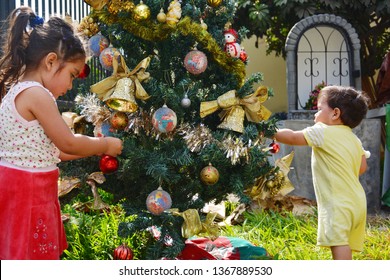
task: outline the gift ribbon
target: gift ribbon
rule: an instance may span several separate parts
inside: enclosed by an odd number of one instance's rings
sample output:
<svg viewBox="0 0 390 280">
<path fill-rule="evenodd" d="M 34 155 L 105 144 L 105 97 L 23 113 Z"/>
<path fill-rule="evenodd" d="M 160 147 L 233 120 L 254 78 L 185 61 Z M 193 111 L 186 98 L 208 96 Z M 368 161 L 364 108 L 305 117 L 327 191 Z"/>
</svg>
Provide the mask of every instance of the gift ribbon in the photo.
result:
<svg viewBox="0 0 390 280">
<path fill-rule="evenodd" d="M 188 209 L 183 212 L 180 212 L 176 209 L 171 209 L 173 215 L 181 216 L 184 220 L 182 227 L 182 236 L 185 238 L 189 238 L 200 234 L 208 236 L 212 240 L 216 239 L 219 235 L 219 229 L 218 225 L 214 223 L 214 220 L 217 214 L 217 213 L 210 212 L 208 213 L 204 222 L 201 222 L 198 210 L 194 209 Z"/>
<path fill-rule="evenodd" d="M 113 58 L 113 74 L 101 81 L 91 86 L 90 91 L 98 95 L 99 99 L 105 101 L 109 99 L 113 94 L 116 88 L 118 81 L 122 79 L 129 79 L 132 84 L 128 85 L 129 86 L 130 94 L 134 94 L 137 99 L 146 100 L 150 97 L 140 83 L 142 82 L 150 77 L 149 73 L 144 70 L 149 66 L 151 58 L 149 57 L 143 59 L 131 72 L 125 62 L 123 56 L 119 55 L 121 64 L 118 63 L 117 59 Z"/>
<path fill-rule="evenodd" d="M 218 97 L 217 100 L 202 102 L 200 108 L 200 116 L 203 118 L 212 113 L 220 109 L 224 109 L 219 115 L 222 121 L 226 118 L 231 117 L 233 113 L 243 109 L 245 112 L 246 117 L 249 121 L 257 123 L 263 120 L 266 120 L 270 117 L 271 113 L 266 107 L 262 105 L 268 98 L 268 89 L 264 86 L 260 86 L 254 93 L 247 96 L 241 99 L 236 95 L 236 90 L 232 90 Z M 242 123 L 244 119 L 243 113 L 242 115 L 241 113 L 238 121 Z M 224 125 L 223 129 L 224 128 L 229 128 L 229 125 Z M 242 133 L 244 131 L 237 131 Z"/>
</svg>

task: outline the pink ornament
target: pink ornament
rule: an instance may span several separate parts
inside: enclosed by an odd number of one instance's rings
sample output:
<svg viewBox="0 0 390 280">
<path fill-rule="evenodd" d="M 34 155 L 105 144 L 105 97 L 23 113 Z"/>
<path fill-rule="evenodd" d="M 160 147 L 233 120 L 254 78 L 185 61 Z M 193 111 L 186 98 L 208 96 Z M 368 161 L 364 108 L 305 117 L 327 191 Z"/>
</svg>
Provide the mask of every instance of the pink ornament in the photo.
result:
<svg viewBox="0 0 390 280">
<path fill-rule="evenodd" d="M 239 58 L 241 53 L 241 47 L 239 43 L 238 42 L 237 44 L 238 36 L 237 32 L 233 29 L 229 29 L 224 31 L 225 43 L 224 50 L 231 56 L 237 58 Z"/>
<path fill-rule="evenodd" d="M 208 63 L 207 56 L 202 52 L 198 50 L 192 50 L 185 56 L 184 61 L 184 65 L 188 72 L 192 74 L 197 75 L 202 73 L 206 70 Z"/>
</svg>

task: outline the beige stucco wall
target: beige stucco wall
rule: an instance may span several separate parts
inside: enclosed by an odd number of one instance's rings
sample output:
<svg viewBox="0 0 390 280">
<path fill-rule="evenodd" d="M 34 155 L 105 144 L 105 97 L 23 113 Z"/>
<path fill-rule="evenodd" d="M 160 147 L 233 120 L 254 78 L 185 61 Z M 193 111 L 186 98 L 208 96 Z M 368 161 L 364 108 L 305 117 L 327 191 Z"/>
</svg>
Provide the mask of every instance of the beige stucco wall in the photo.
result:
<svg viewBox="0 0 390 280">
<path fill-rule="evenodd" d="M 266 43 L 263 39 L 259 40 L 259 48 L 255 47 L 256 37 L 251 37 L 250 39 L 246 39 L 241 42 L 241 46 L 244 47 L 248 55 L 249 61 L 246 69 L 248 78 L 253 73 L 260 72 L 264 74 L 264 80 L 261 84 L 274 89 L 274 96 L 263 104 L 273 113 L 282 112 L 287 112 L 288 106 L 286 80 L 286 63 L 284 59 L 280 57 L 276 57 L 274 54 L 266 55 Z"/>
</svg>

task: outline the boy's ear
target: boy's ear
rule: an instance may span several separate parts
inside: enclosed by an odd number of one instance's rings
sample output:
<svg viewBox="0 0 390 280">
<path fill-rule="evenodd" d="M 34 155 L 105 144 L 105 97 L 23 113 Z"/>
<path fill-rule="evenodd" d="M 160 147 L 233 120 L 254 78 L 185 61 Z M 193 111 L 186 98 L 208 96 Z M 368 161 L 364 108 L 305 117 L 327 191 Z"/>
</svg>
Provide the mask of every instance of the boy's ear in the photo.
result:
<svg viewBox="0 0 390 280">
<path fill-rule="evenodd" d="M 45 61 L 45 65 L 48 70 L 51 70 L 53 66 L 53 64 L 56 60 L 57 62 L 58 57 L 56 53 L 52 52 L 50 52 L 50 53 L 46 55 Z"/>
<path fill-rule="evenodd" d="M 340 109 L 336 107 L 336 108 L 333 109 L 333 114 L 332 119 L 335 120 L 339 118 L 340 118 L 341 114 L 341 113 Z"/>
</svg>

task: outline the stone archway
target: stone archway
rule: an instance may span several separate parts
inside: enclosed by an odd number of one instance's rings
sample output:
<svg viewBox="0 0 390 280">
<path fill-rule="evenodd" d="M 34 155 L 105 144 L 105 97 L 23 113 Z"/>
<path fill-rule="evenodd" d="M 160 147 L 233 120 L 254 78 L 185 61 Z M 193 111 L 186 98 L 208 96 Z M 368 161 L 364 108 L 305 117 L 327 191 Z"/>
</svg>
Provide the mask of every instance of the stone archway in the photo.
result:
<svg viewBox="0 0 390 280">
<path fill-rule="evenodd" d="M 289 117 L 294 119 L 303 117 L 298 112 L 303 110 L 299 100 L 298 87 L 299 76 L 305 75 L 298 67 L 298 50 L 300 42 L 306 40 L 309 47 L 311 57 L 315 52 L 312 48 L 312 43 L 318 43 L 314 36 L 316 35 L 306 35 L 309 34 L 316 34 L 323 41 L 322 57 L 331 57 L 334 63 L 338 63 L 339 70 L 332 72 L 339 72 L 341 76 L 341 63 L 347 62 L 346 69 L 342 72 L 349 75 L 346 79 L 331 83 L 336 84 L 349 85 L 361 90 L 360 65 L 360 41 L 354 28 L 344 19 L 338 16 L 329 14 L 320 14 L 305 18 L 295 24 L 288 34 L 285 47 L 286 51 L 287 77 L 288 111 Z M 326 70 L 322 75 L 317 71 L 313 71 L 313 65 L 322 63 L 317 58 L 307 57 L 308 65 L 305 66 L 310 68 L 303 71 L 309 71 L 308 77 L 316 77 L 318 81 L 323 80 L 326 82 L 327 75 Z M 340 40 L 338 57 L 332 57 L 337 50 L 331 50 L 330 43 L 334 42 L 336 36 Z M 321 61 L 325 68 L 327 68 L 327 61 Z M 311 90 L 313 87 L 313 81 L 308 86 Z M 312 42 L 307 37 L 312 36 Z M 307 95 L 309 94 L 310 90 L 308 90 Z"/>
</svg>

